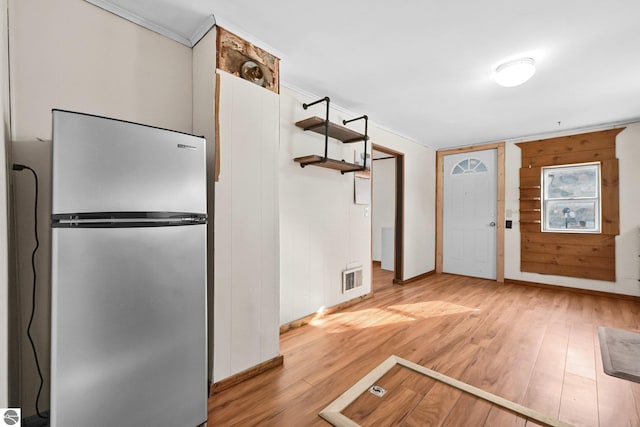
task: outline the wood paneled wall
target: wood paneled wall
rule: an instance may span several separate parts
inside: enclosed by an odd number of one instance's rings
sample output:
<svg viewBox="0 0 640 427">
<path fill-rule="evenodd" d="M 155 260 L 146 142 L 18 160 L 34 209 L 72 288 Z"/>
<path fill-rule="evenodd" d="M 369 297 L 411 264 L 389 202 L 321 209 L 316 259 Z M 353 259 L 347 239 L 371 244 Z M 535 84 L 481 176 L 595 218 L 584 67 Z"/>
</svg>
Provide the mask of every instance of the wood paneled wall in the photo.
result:
<svg viewBox="0 0 640 427">
<path fill-rule="evenodd" d="M 623 128 L 541 140 L 516 144 L 522 149 L 522 166 L 520 170 L 520 219 L 521 241 L 521 271 L 609 281 L 615 281 L 615 235 L 619 235 L 619 214 L 618 161 L 615 154 L 615 137 Z M 601 201 L 602 231 L 598 234 L 570 233 L 547 233 L 541 231 L 542 219 L 541 205 L 542 201 L 541 174 L 541 167 L 582 163 L 595 161 L 601 162 Z"/>
</svg>

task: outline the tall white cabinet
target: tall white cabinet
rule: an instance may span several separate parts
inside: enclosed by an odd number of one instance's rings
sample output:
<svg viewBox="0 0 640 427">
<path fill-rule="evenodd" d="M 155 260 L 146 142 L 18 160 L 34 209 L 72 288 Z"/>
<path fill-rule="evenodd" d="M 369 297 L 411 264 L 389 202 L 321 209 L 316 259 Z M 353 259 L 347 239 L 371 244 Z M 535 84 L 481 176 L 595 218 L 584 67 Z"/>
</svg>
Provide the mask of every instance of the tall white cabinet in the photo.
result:
<svg viewBox="0 0 640 427">
<path fill-rule="evenodd" d="M 213 352 L 213 381 L 218 382 L 245 370 L 269 361 L 279 356 L 279 290 L 278 191 L 277 157 L 279 141 L 279 95 L 233 75 L 219 71 L 219 124 L 220 176 L 215 185 L 215 232 Z"/>
</svg>

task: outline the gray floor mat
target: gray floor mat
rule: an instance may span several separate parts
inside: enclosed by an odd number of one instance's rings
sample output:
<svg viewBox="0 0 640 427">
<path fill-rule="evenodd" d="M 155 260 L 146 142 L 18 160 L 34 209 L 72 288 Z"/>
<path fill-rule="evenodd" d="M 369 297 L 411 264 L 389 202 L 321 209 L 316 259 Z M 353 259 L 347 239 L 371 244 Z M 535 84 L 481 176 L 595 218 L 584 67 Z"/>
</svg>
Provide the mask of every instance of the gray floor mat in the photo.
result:
<svg viewBox="0 0 640 427">
<path fill-rule="evenodd" d="M 617 329 L 602 327 L 601 325 L 598 330 L 601 351 L 604 371 L 609 375 L 640 383 L 640 333 Z"/>
</svg>

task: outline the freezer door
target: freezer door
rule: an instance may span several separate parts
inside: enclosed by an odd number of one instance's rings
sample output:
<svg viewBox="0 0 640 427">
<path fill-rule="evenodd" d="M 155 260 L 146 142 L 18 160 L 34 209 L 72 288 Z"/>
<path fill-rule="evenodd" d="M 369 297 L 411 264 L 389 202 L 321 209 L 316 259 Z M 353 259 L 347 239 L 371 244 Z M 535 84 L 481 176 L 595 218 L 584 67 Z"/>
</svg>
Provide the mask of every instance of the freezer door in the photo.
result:
<svg viewBox="0 0 640 427">
<path fill-rule="evenodd" d="M 205 144 L 204 138 L 177 132 L 101 117 L 59 110 L 53 110 L 53 141 L 52 214 L 99 212 L 154 212 L 185 212 L 206 213 Z"/>
<path fill-rule="evenodd" d="M 158 228 L 53 228 L 52 234 L 52 302 L 51 425 L 57 427 L 115 426 L 195 427 L 207 419 L 206 293 L 205 224 Z"/>
</svg>

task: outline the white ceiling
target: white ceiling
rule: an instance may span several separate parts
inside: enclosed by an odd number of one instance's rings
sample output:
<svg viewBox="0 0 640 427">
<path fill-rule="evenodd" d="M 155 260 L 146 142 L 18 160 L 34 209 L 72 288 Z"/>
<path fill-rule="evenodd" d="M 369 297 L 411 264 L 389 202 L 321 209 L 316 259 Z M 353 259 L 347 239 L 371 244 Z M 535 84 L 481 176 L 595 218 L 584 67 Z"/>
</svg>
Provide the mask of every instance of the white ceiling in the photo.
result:
<svg viewBox="0 0 640 427">
<path fill-rule="evenodd" d="M 283 56 L 280 67 L 282 84 L 320 96 L 329 96 L 332 102 L 355 114 L 367 114 L 374 123 L 433 148 L 446 148 L 640 120 L 640 0 L 549 0 L 525 1 L 505 0 L 465 1 L 407 0 L 392 2 L 385 0 L 327 0 L 311 3 L 298 0 L 136 0 L 87 0 L 106 8 L 112 7 L 166 30 L 165 34 L 188 45 L 197 42 L 215 18 L 220 25 L 271 48 L 274 54 Z M 502 61 L 524 56 L 534 57 L 538 70 L 531 80 L 520 87 L 502 88 L 493 81 L 492 72 Z"/>
</svg>

